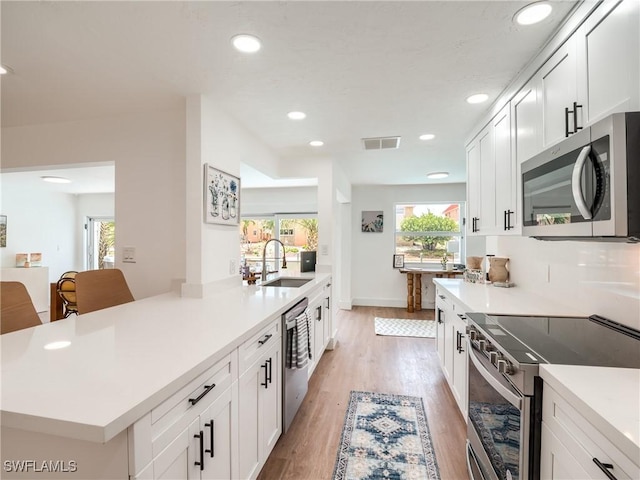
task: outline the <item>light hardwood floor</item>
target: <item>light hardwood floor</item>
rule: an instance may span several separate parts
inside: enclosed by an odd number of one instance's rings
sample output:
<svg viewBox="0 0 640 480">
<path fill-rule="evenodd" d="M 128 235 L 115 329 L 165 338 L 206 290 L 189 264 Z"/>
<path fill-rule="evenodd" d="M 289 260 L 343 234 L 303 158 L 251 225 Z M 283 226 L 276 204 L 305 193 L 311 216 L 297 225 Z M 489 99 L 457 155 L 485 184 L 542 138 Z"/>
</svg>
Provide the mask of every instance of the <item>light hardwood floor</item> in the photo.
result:
<svg viewBox="0 0 640 480">
<path fill-rule="evenodd" d="M 461 480 L 468 479 L 465 456 L 466 426 L 440 368 L 435 347 L 435 339 L 381 336 L 374 334 L 374 317 L 433 319 L 433 310 L 408 313 L 403 308 L 355 307 L 352 311 L 339 310 L 338 344 L 335 350 L 325 352 L 310 381 L 307 395 L 288 432 L 280 438 L 257 480 L 291 479 L 296 480 L 331 480 L 350 391 L 355 390 L 419 396 L 423 399 L 441 478 Z"/>
</svg>

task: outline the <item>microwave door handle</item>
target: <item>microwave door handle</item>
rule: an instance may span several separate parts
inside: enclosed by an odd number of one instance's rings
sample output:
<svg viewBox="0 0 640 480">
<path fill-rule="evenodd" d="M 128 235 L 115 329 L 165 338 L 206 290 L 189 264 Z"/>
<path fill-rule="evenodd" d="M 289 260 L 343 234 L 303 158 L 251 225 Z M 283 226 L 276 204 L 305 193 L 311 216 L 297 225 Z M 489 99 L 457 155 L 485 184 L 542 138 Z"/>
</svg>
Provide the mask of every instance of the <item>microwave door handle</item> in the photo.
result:
<svg viewBox="0 0 640 480">
<path fill-rule="evenodd" d="M 586 204 L 582 190 L 581 179 L 585 163 L 591 150 L 591 146 L 587 144 L 581 151 L 577 159 L 573 169 L 571 187 L 574 200 L 579 211 L 583 218 L 588 220 L 592 218 L 592 214 Z"/>
</svg>

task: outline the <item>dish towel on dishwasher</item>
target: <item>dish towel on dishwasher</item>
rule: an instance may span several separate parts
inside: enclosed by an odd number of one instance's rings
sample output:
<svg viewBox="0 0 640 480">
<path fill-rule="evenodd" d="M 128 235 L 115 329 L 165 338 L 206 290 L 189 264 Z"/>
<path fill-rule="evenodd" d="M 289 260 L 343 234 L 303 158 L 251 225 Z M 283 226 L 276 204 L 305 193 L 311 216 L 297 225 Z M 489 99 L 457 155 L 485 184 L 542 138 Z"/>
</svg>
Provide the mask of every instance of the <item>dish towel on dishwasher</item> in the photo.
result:
<svg viewBox="0 0 640 480">
<path fill-rule="evenodd" d="M 296 317 L 296 327 L 287 330 L 287 348 L 285 362 L 286 368 L 293 369 L 297 369 L 304 368 L 307 364 L 310 357 L 311 357 L 309 329 L 309 317 L 306 310 Z"/>
</svg>

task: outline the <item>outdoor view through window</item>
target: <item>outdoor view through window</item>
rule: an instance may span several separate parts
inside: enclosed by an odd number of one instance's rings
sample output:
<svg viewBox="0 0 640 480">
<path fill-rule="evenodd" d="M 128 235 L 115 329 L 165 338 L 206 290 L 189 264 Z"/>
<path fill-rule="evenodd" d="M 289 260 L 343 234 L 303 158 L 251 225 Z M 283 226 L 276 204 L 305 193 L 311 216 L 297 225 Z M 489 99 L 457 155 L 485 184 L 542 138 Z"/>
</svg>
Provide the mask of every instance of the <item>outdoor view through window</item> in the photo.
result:
<svg viewBox="0 0 640 480">
<path fill-rule="evenodd" d="M 461 232 L 461 224 L 464 213 L 464 203 L 445 203 L 415 204 L 396 204 L 395 213 L 395 253 L 404 255 L 404 264 L 427 263 L 440 265 L 447 262 L 452 263 L 461 263 L 459 259 L 464 258 L 464 239 Z"/>
<path fill-rule="evenodd" d="M 310 216 L 288 216 L 252 218 L 242 218 L 240 224 L 241 250 L 241 263 L 248 266 L 252 272 L 258 273 L 262 272 L 262 258 L 264 247 L 267 241 L 273 238 L 279 239 L 285 246 L 285 250 L 288 272 L 299 272 L 301 253 L 307 251 L 316 251 L 318 239 L 318 224 L 317 219 Z M 268 272 L 275 272 L 281 268 L 283 255 L 282 248 L 278 242 L 271 242 L 267 245 L 266 256 L 266 267 Z"/>
</svg>

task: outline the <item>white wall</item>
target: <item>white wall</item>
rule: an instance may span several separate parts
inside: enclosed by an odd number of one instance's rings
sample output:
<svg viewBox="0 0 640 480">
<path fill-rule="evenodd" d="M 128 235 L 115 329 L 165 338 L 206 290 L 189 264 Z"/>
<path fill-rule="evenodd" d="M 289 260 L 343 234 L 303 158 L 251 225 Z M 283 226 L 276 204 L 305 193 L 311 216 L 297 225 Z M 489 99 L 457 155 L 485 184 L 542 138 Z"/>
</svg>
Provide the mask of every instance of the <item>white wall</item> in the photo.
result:
<svg viewBox="0 0 640 480">
<path fill-rule="evenodd" d="M 466 184 L 444 184 L 442 185 L 408 186 L 352 186 L 352 217 L 351 230 L 352 234 L 351 265 L 352 305 L 360 305 L 406 307 L 406 276 L 391 266 L 394 252 L 394 234 L 395 212 L 394 207 L 396 203 L 466 201 Z M 362 233 L 361 228 L 361 211 L 382 210 L 384 217 L 383 233 Z M 430 295 L 434 286 L 426 278 L 423 282 L 423 296 Z"/>
<path fill-rule="evenodd" d="M 286 188 L 253 188 L 249 189 L 243 188 L 241 192 L 242 198 L 242 215 L 247 216 L 270 215 L 276 213 L 308 213 L 317 212 L 318 208 L 318 187 L 288 187 Z"/>
<path fill-rule="evenodd" d="M 56 281 L 64 271 L 77 269 L 75 254 L 79 246 L 77 236 L 77 200 L 75 195 L 56 192 L 47 189 L 24 192 L 21 187 L 15 188 L 11 181 L 11 174 L 2 174 L 2 214 L 7 216 L 7 247 L 1 249 L 2 268 L 15 267 L 15 253 L 42 252 L 42 264 L 49 267 L 49 282 Z"/>
<path fill-rule="evenodd" d="M 116 267 L 122 269 L 135 298 L 141 298 L 169 291 L 173 280 L 185 277 L 186 250 L 184 238 L 185 226 L 185 109 L 181 109 L 79 121 L 8 128 L 2 128 L 2 152 L 3 168 L 43 167 L 53 165 L 68 165 L 94 163 L 115 163 L 115 215 L 118 232 L 116 236 Z M 121 260 L 123 246 L 134 246 L 137 250 L 137 262 L 123 264 Z M 76 248 L 74 236 L 60 245 L 61 249 L 70 251 Z"/>
<path fill-rule="evenodd" d="M 520 288 L 531 290 L 547 298 L 577 307 L 587 315 L 597 314 L 640 330 L 640 245 L 636 244 L 593 242 L 559 241 L 542 241 L 525 237 L 505 237 L 487 237 L 488 253 L 509 257 L 509 267 L 511 280 Z"/>
</svg>

